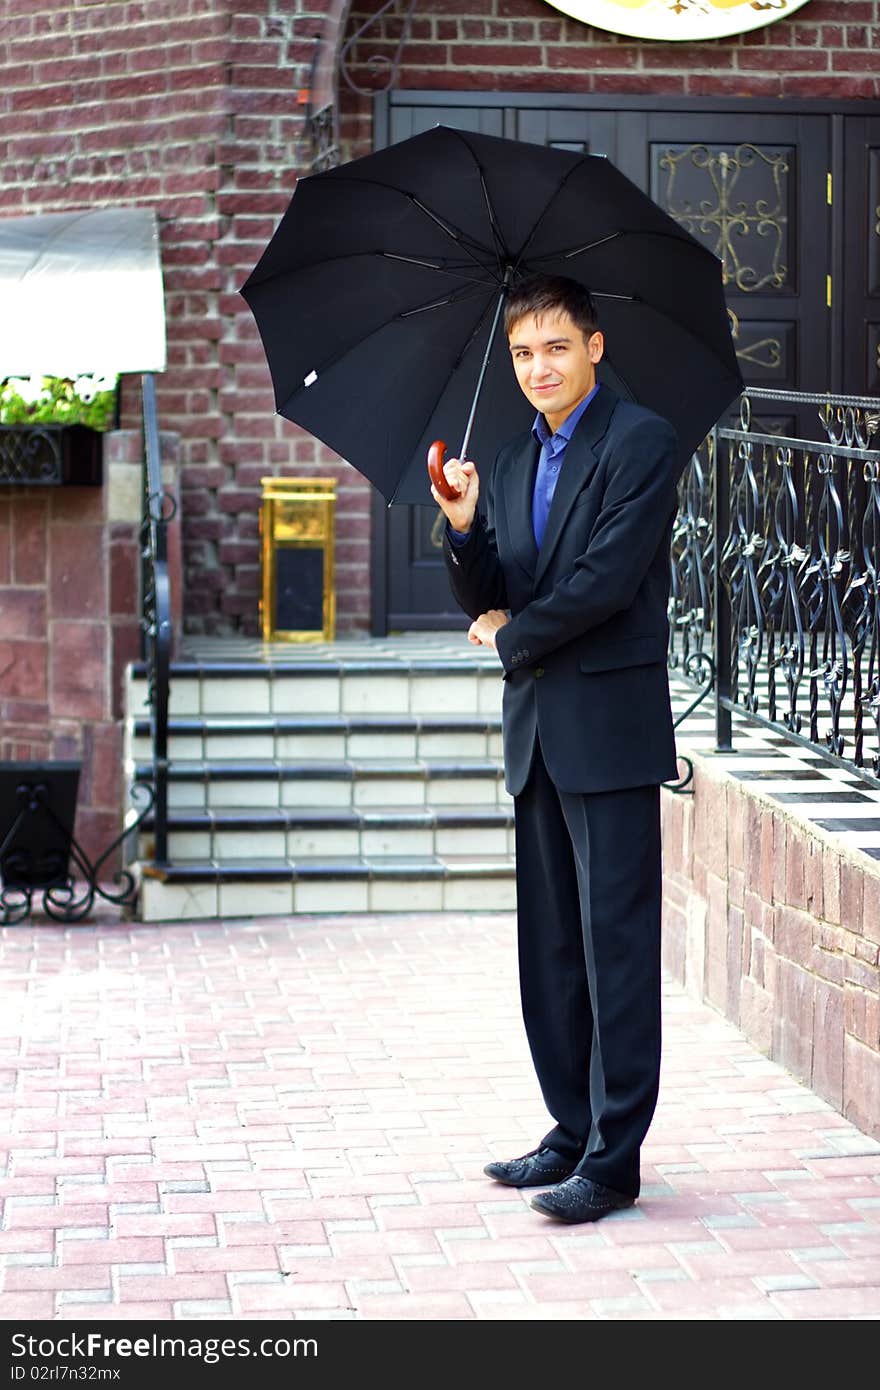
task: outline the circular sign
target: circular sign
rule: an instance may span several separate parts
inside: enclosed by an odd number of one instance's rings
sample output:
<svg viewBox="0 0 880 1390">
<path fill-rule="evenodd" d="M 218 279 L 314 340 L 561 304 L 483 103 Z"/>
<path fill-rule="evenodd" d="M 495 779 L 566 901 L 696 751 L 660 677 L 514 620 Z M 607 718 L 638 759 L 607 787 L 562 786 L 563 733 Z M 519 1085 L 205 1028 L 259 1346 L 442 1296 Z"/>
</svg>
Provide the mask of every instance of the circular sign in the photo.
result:
<svg viewBox="0 0 880 1390">
<path fill-rule="evenodd" d="M 547 0 L 554 8 L 578 20 L 619 34 L 657 40 L 690 41 L 723 37 L 759 28 L 793 13 L 806 4 L 808 0 Z"/>
</svg>

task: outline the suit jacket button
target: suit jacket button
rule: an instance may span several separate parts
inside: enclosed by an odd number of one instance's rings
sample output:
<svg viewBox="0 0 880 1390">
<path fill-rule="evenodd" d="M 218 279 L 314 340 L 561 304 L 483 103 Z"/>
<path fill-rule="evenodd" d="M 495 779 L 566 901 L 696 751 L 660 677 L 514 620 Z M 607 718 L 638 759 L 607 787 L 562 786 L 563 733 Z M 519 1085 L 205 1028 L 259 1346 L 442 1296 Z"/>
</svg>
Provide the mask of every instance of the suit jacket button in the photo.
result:
<svg viewBox="0 0 880 1390">
<path fill-rule="evenodd" d="M 541 678 L 545 673 L 544 667 L 536 667 L 534 672 L 535 678 Z"/>
</svg>

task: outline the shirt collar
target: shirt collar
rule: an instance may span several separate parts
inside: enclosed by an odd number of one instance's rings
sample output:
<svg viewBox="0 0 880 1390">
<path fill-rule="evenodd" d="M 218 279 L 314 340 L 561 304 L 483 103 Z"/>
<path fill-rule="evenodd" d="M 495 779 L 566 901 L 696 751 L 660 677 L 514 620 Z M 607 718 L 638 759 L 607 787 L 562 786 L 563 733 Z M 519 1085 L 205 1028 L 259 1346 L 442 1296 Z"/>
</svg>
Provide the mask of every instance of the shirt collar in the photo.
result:
<svg viewBox="0 0 880 1390">
<path fill-rule="evenodd" d="M 579 405 L 569 414 L 555 433 L 551 431 L 543 414 L 539 412 L 536 416 L 532 428 L 532 433 L 539 445 L 543 446 L 552 438 L 561 438 L 567 444 L 570 440 L 575 428 L 599 389 L 600 384 L 598 382 Z"/>
</svg>

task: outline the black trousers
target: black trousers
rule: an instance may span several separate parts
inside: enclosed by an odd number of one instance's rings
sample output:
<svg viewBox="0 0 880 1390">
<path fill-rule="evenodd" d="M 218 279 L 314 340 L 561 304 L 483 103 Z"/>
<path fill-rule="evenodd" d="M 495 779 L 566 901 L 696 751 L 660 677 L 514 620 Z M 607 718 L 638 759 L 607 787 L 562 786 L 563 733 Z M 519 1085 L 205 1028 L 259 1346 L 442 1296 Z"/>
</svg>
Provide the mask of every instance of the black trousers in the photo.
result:
<svg viewBox="0 0 880 1390">
<path fill-rule="evenodd" d="M 660 1061 L 660 953 L 661 871 L 659 787 L 652 786 L 590 794 L 563 793 L 551 782 L 537 747 L 528 783 L 515 802 L 520 990 L 527 1037 L 545 1103 L 556 1124 L 541 1142 L 579 1161 L 576 1171 L 618 1191 L 637 1196 L 640 1184 L 639 1152 L 657 1101 Z"/>
</svg>

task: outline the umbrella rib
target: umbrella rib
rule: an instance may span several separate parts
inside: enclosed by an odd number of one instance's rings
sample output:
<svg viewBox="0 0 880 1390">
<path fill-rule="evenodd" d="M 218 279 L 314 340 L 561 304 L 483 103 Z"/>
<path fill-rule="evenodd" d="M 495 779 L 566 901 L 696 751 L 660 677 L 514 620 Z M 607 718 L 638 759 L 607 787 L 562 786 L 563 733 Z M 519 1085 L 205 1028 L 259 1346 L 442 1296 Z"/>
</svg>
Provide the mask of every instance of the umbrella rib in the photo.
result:
<svg viewBox="0 0 880 1390">
<path fill-rule="evenodd" d="M 474 326 L 466 342 L 459 352 L 439 390 L 436 396 L 428 418 L 432 417 L 452 378 L 459 369 L 469 348 L 476 338 L 487 318 L 492 307 L 492 303 L 487 303 L 482 309 Z M 403 481 L 402 475 L 387 505 L 392 505 Z"/>
<path fill-rule="evenodd" d="M 617 236 L 655 236 L 694 245 L 717 261 L 718 257 L 694 237 L 682 229 L 677 228 L 673 231 L 666 231 L 655 228 L 644 229 L 622 229 L 597 242 L 567 251 L 557 252 L 554 256 L 536 257 L 535 260 L 570 258 Z M 518 269 L 542 222 L 570 179 L 593 156 L 585 155 L 566 174 L 551 197 L 547 201 L 532 229 L 518 254 L 515 269 Z M 664 211 L 657 205 L 660 212 Z"/>
<path fill-rule="evenodd" d="M 385 251 L 381 251 L 374 253 L 350 253 L 351 259 L 360 254 L 369 255 L 376 254 L 380 257 L 412 264 L 429 269 L 464 280 L 470 283 L 488 286 L 494 285 L 494 279 L 479 279 L 465 274 L 460 270 L 449 268 L 449 263 L 432 262 L 396 253 Z"/>
<path fill-rule="evenodd" d="M 710 249 L 689 234 L 663 230 L 656 228 L 622 228 L 596 241 L 577 247 L 566 250 L 561 250 L 542 256 L 532 258 L 532 263 L 549 260 L 562 259 L 570 259 L 620 237 L 639 238 L 654 237 L 672 241 L 686 246 L 689 250 L 698 249 L 720 264 L 719 259 Z"/>
<path fill-rule="evenodd" d="M 571 250 L 560 253 L 564 259 L 571 259 L 597 247 L 622 237 L 625 233 L 618 230 L 605 237 Z"/>
<path fill-rule="evenodd" d="M 463 251 L 483 269 L 487 269 L 470 248 L 485 252 L 491 249 L 467 235 L 461 229 L 446 221 L 442 217 L 413 194 L 405 190 L 375 179 L 346 175 L 346 182 L 358 183 L 381 188 L 405 198 L 433 221 L 443 233 L 461 247 Z M 501 283 L 500 268 L 497 283 Z"/>
<path fill-rule="evenodd" d="M 481 279 L 466 274 L 464 270 L 457 269 L 452 261 L 433 261 L 413 256 L 409 256 L 380 249 L 364 251 L 348 251 L 335 255 L 322 256 L 319 260 L 311 261 L 295 267 L 290 267 L 275 271 L 263 279 L 253 281 L 253 286 L 271 284 L 280 279 L 292 280 L 299 275 L 334 263 L 379 257 L 411 264 L 491 289 L 497 284 L 493 275 Z"/>
<path fill-rule="evenodd" d="M 447 223 L 417 198 L 413 195 L 408 194 L 410 201 L 433 221 L 446 234 L 482 269 L 486 268 L 472 252 L 468 244 L 471 239 L 465 237 L 461 230 Z M 477 242 L 472 242 L 481 249 L 486 250 Z M 496 275 L 496 280 L 499 284 L 500 280 Z"/>
<path fill-rule="evenodd" d="M 424 312 L 451 304 L 455 299 L 454 294 L 449 296 L 424 303 L 411 309 L 399 311 L 389 322 L 398 319 L 405 319 Z"/>
<path fill-rule="evenodd" d="M 510 253 L 498 226 L 495 211 L 491 201 L 482 166 L 478 165 L 481 185 L 483 192 L 491 228 L 496 245 L 496 252 L 506 266 L 510 260 Z"/>
<path fill-rule="evenodd" d="M 495 211 L 492 204 L 485 178 L 485 171 L 475 151 L 462 130 L 450 127 L 450 131 L 467 149 L 478 170 L 491 230 L 495 241 L 496 251 L 502 264 L 507 265 L 511 259 L 511 254 L 498 226 Z"/>
<path fill-rule="evenodd" d="M 686 234 L 682 236 L 658 229 L 621 230 L 597 241 L 568 251 L 561 251 L 545 256 L 533 258 L 531 265 L 539 262 L 569 259 L 623 236 L 634 238 L 655 237 L 669 240 L 683 244 L 690 250 L 695 247 L 711 257 L 718 264 L 718 257 L 700 242 Z M 646 308 L 668 319 L 694 339 L 700 341 L 698 335 L 674 313 L 660 310 L 642 295 L 634 294 L 617 294 L 590 289 L 594 298 L 645 304 Z"/>
<path fill-rule="evenodd" d="M 521 248 L 517 255 L 514 269 L 518 270 L 529 246 L 553 204 L 560 195 L 562 191 L 575 172 L 585 164 L 586 160 L 595 156 L 582 156 L 572 167 L 561 181 L 552 195 L 545 204 Z"/>
<path fill-rule="evenodd" d="M 322 365 L 320 369 L 314 369 L 295 390 L 288 392 L 282 403 L 285 407 L 303 392 L 310 389 L 321 376 L 330 370 L 351 353 L 361 347 L 373 337 L 394 322 L 402 320 L 415 314 L 466 300 L 475 297 L 476 292 L 472 290 L 462 290 L 443 299 L 429 302 L 406 311 L 401 311 L 386 319 L 356 341 L 348 344 L 344 349 Z M 283 406 L 276 406 L 276 413 L 280 413 Z"/>
</svg>

